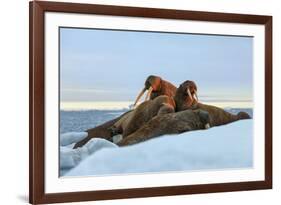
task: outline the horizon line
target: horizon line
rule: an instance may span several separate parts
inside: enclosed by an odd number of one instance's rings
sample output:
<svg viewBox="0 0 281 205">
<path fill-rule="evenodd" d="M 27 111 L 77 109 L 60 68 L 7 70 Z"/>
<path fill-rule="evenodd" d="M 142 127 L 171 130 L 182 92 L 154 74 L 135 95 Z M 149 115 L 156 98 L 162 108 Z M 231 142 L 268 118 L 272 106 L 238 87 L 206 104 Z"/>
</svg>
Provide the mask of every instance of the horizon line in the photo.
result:
<svg viewBox="0 0 281 205">
<path fill-rule="evenodd" d="M 67 101 L 69 102 L 60 102 L 60 110 L 112 110 L 118 110 L 131 109 L 133 105 L 134 101 L 81 101 L 71 102 Z M 200 101 L 200 102 L 211 105 L 223 108 L 253 108 L 253 101 Z"/>
</svg>

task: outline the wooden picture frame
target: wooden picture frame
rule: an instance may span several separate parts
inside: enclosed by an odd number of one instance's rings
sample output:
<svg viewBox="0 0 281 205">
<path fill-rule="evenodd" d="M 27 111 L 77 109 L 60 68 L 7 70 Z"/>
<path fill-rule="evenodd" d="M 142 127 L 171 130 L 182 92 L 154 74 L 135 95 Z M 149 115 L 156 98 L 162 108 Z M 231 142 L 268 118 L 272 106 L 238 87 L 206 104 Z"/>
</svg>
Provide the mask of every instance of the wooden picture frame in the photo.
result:
<svg viewBox="0 0 281 205">
<path fill-rule="evenodd" d="M 272 189 L 272 17 L 268 16 L 206 12 L 177 10 L 146 8 L 111 6 L 86 4 L 34 1 L 29 4 L 30 31 L 29 38 L 30 52 L 29 56 L 30 68 L 30 88 L 29 109 L 30 121 L 29 156 L 29 199 L 31 204 L 66 202 L 130 198 L 189 194 L 223 192 L 248 190 L 267 189 Z M 265 82 L 265 142 L 264 146 L 265 152 L 265 180 L 258 181 L 223 183 L 172 186 L 125 189 L 74 192 L 64 193 L 45 193 L 45 173 L 44 169 L 45 149 L 44 139 L 45 135 L 45 65 L 44 22 L 46 12 L 59 12 L 83 14 L 89 14 L 119 16 L 182 20 L 188 20 L 212 22 L 239 23 L 261 25 L 265 26 L 265 48 L 264 52 L 265 60 L 264 70 Z"/>
</svg>

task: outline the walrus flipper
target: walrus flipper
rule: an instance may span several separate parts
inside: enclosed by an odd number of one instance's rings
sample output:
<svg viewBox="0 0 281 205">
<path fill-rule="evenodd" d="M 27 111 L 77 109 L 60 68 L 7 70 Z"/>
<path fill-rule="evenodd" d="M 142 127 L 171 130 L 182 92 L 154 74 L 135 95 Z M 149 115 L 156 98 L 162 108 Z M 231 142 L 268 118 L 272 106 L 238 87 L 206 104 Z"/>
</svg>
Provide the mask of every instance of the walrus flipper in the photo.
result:
<svg viewBox="0 0 281 205">
<path fill-rule="evenodd" d="M 112 135 L 113 137 L 112 131 L 110 128 L 119 120 L 126 115 L 128 115 L 131 111 L 131 110 L 127 112 L 116 118 L 111 120 L 104 123 L 103 124 L 91 129 L 87 130 L 88 136 L 75 144 L 73 148 L 74 149 L 84 146 L 85 144 L 93 138 L 103 138 L 110 141 L 112 140 Z"/>
</svg>

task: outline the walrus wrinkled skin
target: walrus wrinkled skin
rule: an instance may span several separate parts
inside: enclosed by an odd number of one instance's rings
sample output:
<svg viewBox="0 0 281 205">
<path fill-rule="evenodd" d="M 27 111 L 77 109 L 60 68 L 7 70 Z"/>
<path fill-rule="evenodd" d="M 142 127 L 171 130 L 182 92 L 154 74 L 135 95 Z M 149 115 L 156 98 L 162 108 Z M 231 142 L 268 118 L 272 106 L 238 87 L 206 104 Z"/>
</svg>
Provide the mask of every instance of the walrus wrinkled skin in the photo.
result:
<svg viewBox="0 0 281 205">
<path fill-rule="evenodd" d="M 165 80 L 158 76 L 150 75 L 146 80 L 143 88 L 137 97 L 135 101 L 134 106 L 136 106 L 136 105 L 146 90 L 148 91 L 146 96 L 145 100 L 152 100 L 159 96 L 164 95 L 168 96 L 169 97 L 174 97 L 177 88 L 171 83 Z"/>
<path fill-rule="evenodd" d="M 164 114 L 174 112 L 175 104 L 173 98 L 164 95 L 160 96 L 159 95 L 156 99 L 146 101 L 141 104 L 134 110 L 128 114 L 124 116 L 111 127 L 111 128 L 113 135 L 120 134 L 122 134 L 123 138 L 129 135 L 137 130 L 155 116 Z"/>
<path fill-rule="evenodd" d="M 215 106 L 203 104 L 198 102 L 198 97 L 197 100 L 194 96 L 194 95 L 197 91 L 197 87 L 195 83 L 192 81 L 186 81 L 180 85 L 176 92 L 175 97 L 176 107 L 176 111 L 178 111 L 190 109 L 194 110 L 199 109 L 203 110 L 209 113 L 210 119 L 210 126 L 217 126 L 226 124 L 239 120 L 246 119 L 250 119 L 251 117 L 245 112 L 240 112 L 236 115 L 230 113 L 222 109 Z"/>
<path fill-rule="evenodd" d="M 116 143 L 120 146 L 125 146 L 134 144 L 145 141 L 152 138 L 167 134 L 177 134 L 189 131 L 194 130 L 204 129 L 209 127 L 210 118 L 208 113 L 204 111 L 200 110 L 187 110 L 175 113 L 170 113 L 162 115 L 158 115 L 153 118 L 148 122 L 143 125 L 143 126 L 133 133 L 124 138 L 120 142 Z"/>
</svg>

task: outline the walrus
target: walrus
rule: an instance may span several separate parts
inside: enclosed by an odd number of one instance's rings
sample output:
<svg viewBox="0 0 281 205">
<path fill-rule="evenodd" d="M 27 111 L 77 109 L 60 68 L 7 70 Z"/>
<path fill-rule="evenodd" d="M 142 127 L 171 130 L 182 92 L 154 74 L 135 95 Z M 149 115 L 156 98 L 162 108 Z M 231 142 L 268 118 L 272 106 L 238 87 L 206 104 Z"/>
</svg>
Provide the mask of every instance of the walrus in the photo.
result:
<svg viewBox="0 0 281 205">
<path fill-rule="evenodd" d="M 181 84 L 177 90 L 174 99 L 175 106 L 174 109 L 175 113 L 170 113 L 163 115 L 156 115 L 149 121 L 145 123 L 139 125 L 137 130 L 128 134 L 124 135 L 120 142 L 116 143 L 121 146 L 132 144 L 143 141 L 149 139 L 153 137 L 160 136 L 166 134 L 173 134 L 193 130 L 222 125 L 242 119 L 250 119 L 250 116 L 246 112 L 241 112 L 236 115 L 230 113 L 220 108 L 213 106 L 199 103 L 197 95 L 197 88 L 196 84 L 192 81 L 188 80 Z M 142 112 L 145 112 L 147 104 L 141 104 L 142 108 L 138 111 L 141 113 L 139 114 L 140 118 L 143 117 Z M 134 124 L 133 118 L 130 118 L 124 126 L 125 128 L 131 124 Z M 201 118 L 194 117 L 196 113 L 201 114 Z M 154 105 L 157 109 L 157 105 L 155 105 L 157 101 L 156 100 Z M 169 106 L 173 107 L 173 104 L 169 104 Z"/>
<path fill-rule="evenodd" d="M 110 128 L 112 132 L 112 135 L 122 134 L 123 138 L 129 135 L 137 130 L 141 127 L 156 115 L 162 115 L 168 113 L 174 112 L 175 110 L 175 103 L 173 99 L 173 98 L 163 95 L 157 97 L 152 100 L 149 100 L 142 103 L 134 110 L 121 118 Z"/>
<path fill-rule="evenodd" d="M 170 113 L 175 112 L 176 104 L 174 98 L 175 93 L 169 96 L 167 95 L 162 95 L 155 97 L 156 95 L 152 97 L 153 99 L 146 101 L 145 101 L 139 105 L 136 109 L 129 114 L 121 118 L 110 128 L 112 131 L 112 136 L 115 136 L 121 134 L 123 139 L 125 138 L 136 131 L 140 128 L 155 116 Z M 153 76 L 149 76 L 146 82 L 152 77 L 154 84 L 159 84 L 161 78 Z M 196 90 L 198 89 L 196 88 L 190 91 L 194 94 L 197 98 Z M 159 83 L 155 83 L 156 80 Z M 114 141 L 114 139 L 111 140 Z"/>
<path fill-rule="evenodd" d="M 174 98 L 176 105 L 176 111 L 180 111 L 190 109 L 194 110 L 199 109 L 203 110 L 208 112 L 210 117 L 210 126 L 217 126 L 226 124 L 239 120 L 246 119 L 250 119 L 251 117 L 245 112 L 240 112 L 236 115 L 230 113 L 218 107 L 210 105 L 205 104 L 198 102 L 198 98 L 196 95 L 197 91 L 197 87 L 195 83 L 193 81 L 187 80 L 180 85 L 177 90 Z"/>
<path fill-rule="evenodd" d="M 168 96 L 169 97 L 174 97 L 177 88 L 176 87 L 176 86 L 169 82 L 165 80 L 158 76 L 157 76 L 152 75 L 148 76 L 145 82 L 144 87 L 138 95 L 135 101 L 134 106 L 136 106 L 136 105 L 147 89 L 148 92 L 145 98 L 145 101 L 150 99 L 151 100 L 152 100 L 159 96 L 164 95 Z"/>
<path fill-rule="evenodd" d="M 145 86 L 141 92 L 138 96 L 134 104 L 134 107 L 147 89 L 149 91 L 148 92 L 146 96 L 146 100 L 153 99 L 161 95 L 164 95 L 172 97 L 174 96 L 176 91 L 176 87 L 171 83 L 167 81 L 162 79 L 161 77 L 157 76 L 149 75 L 145 82 Z M 75 144 L 74 149 L 80 147 L 84 145 L 90 140 L 93 138 L 98 138 L 111 139 L 112 135 L 114 134 L 111 132 L 117 129 L 112 129 L 114 124 L 124 117 L 123 121 L 124 120 L 128 118 L 133 110 L 131 110 L 116 118 L 94 128 L 85 131 L 88 132 L 88 136 Z M 121 126 L 117 126 L 115 127 L 119 127 Z"/>
<path fill-rule="evenodd" d="M 186 110 L 174 113 L 161 114 L 154 117 L 135 132 L 122 139 L 122 140 L 116 143 L 120 146 L 125 146 L 134 144 L 145 141 L 152 138 L 158 137 L 162 135 L 169 134 L 177 134 L 189 131 L 209 128 L 210 118 L 208 112 L 199 109 L 197 110 Z"/>
</svg>

